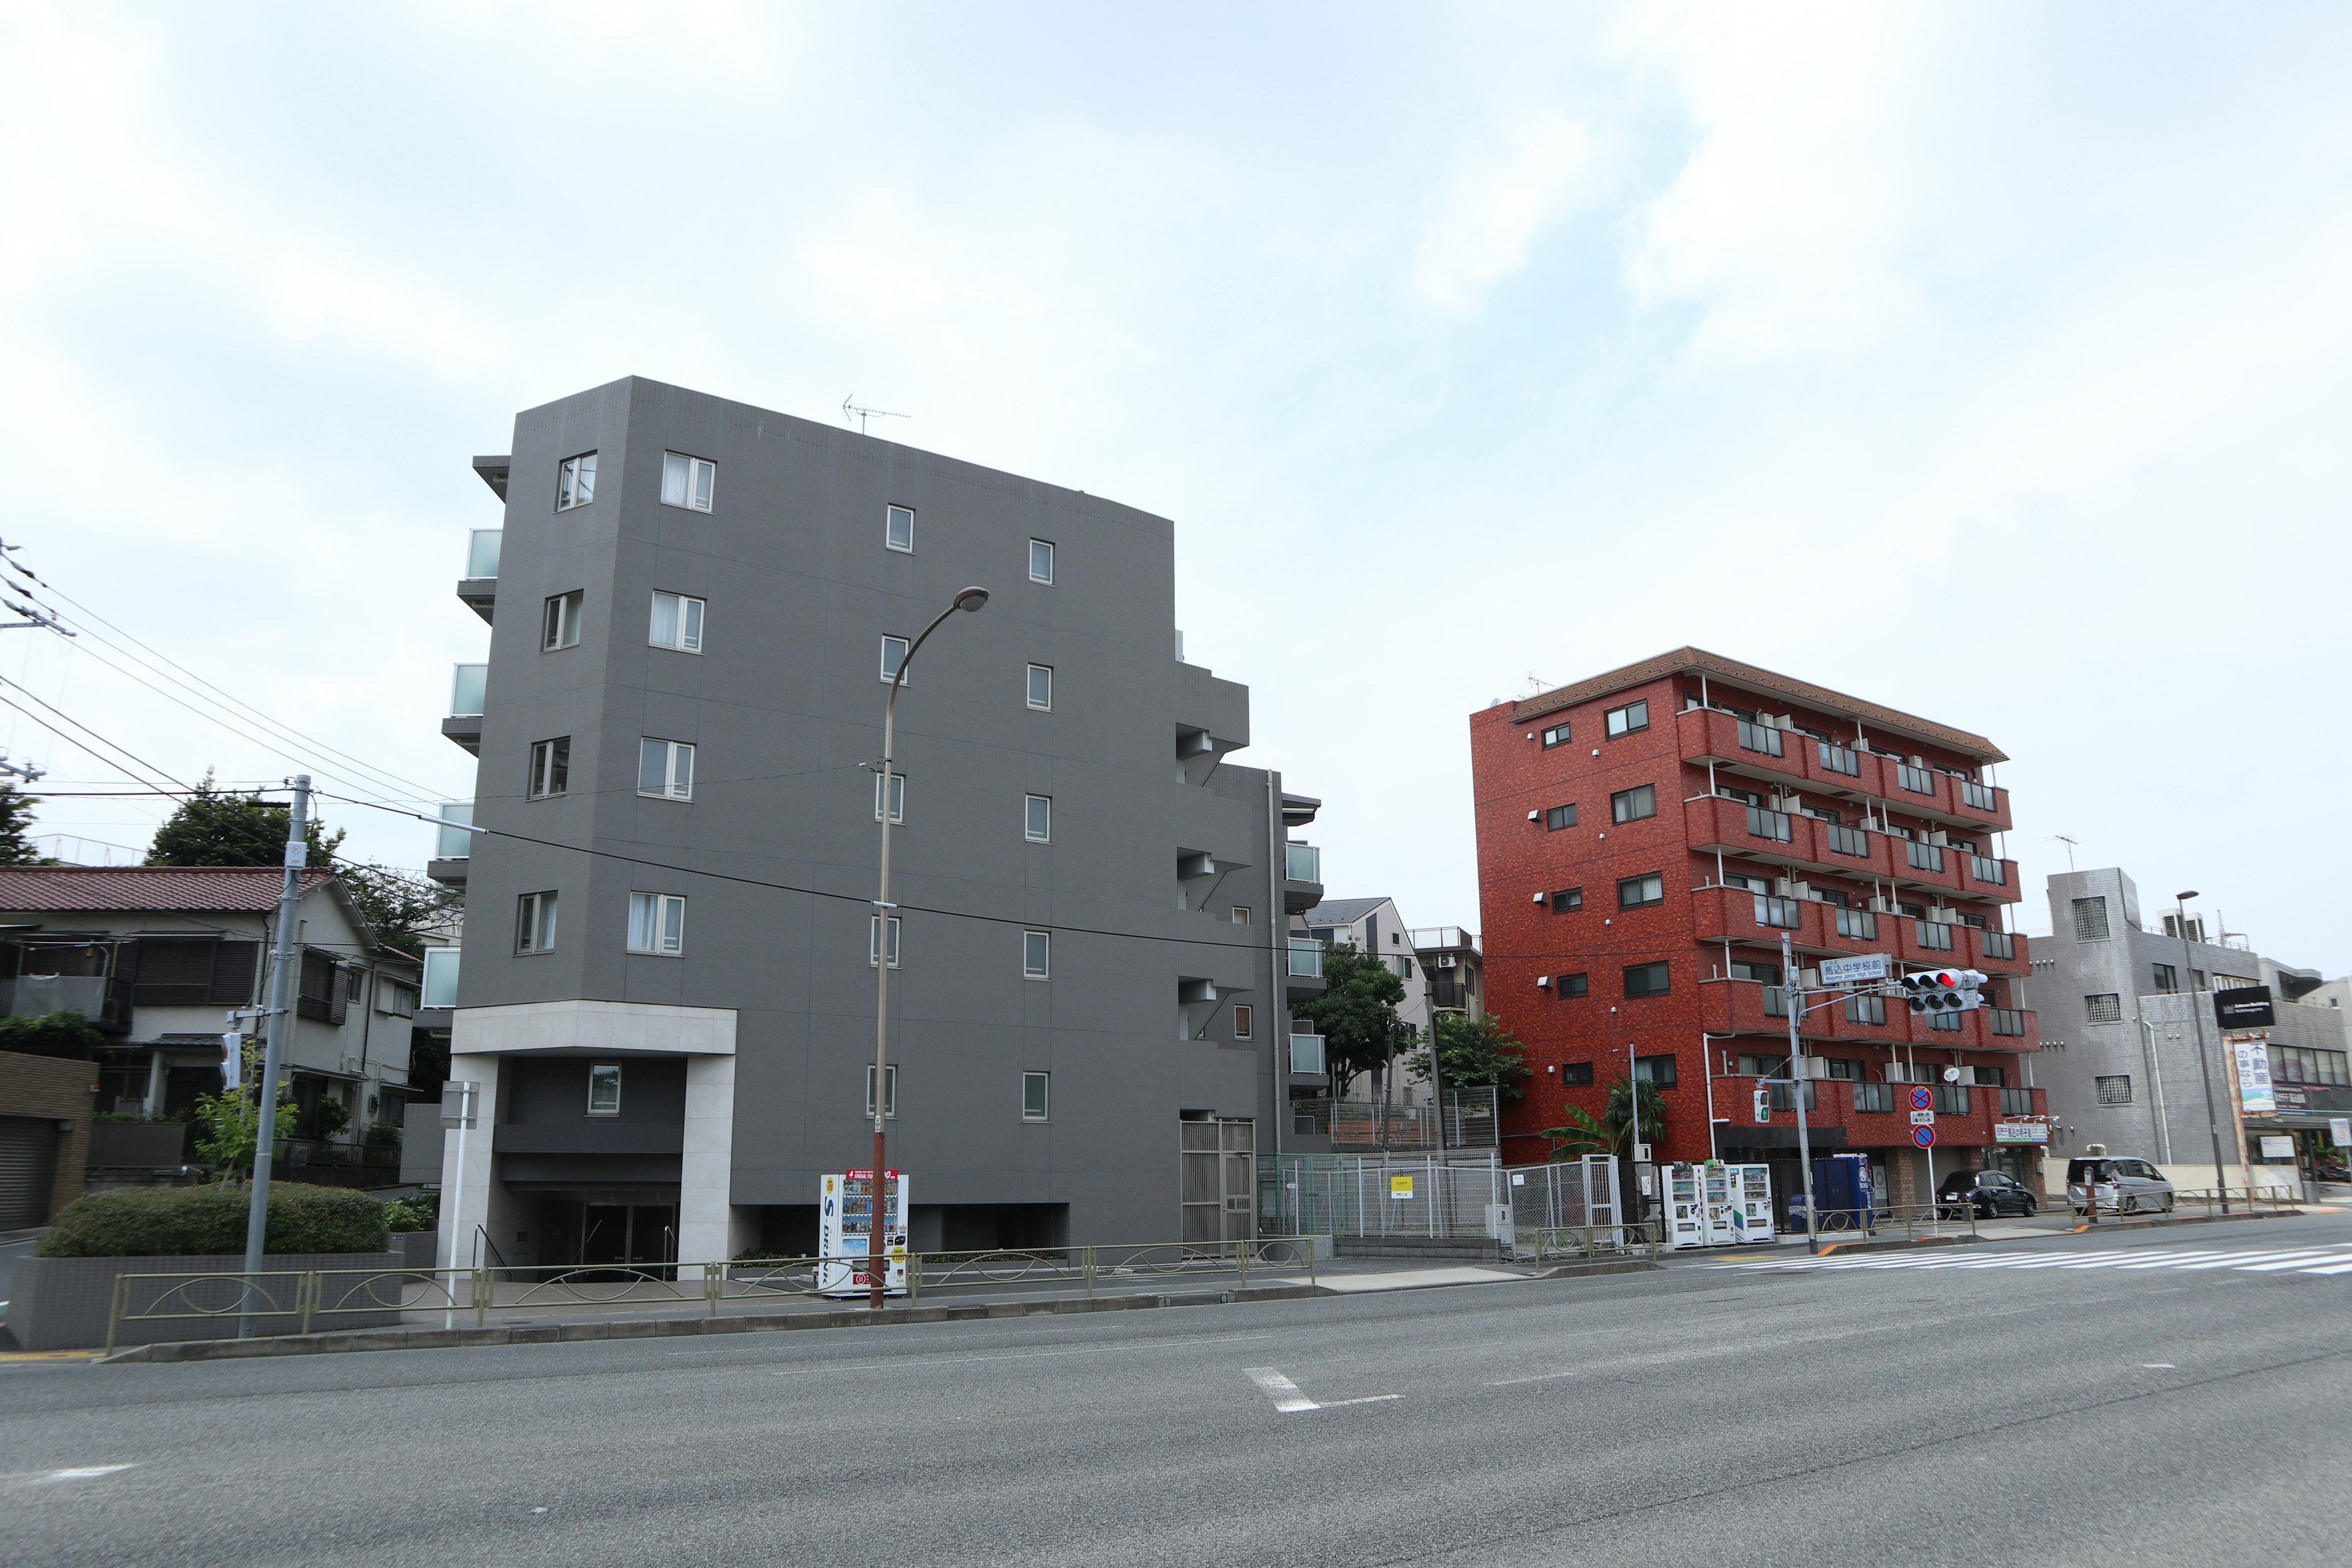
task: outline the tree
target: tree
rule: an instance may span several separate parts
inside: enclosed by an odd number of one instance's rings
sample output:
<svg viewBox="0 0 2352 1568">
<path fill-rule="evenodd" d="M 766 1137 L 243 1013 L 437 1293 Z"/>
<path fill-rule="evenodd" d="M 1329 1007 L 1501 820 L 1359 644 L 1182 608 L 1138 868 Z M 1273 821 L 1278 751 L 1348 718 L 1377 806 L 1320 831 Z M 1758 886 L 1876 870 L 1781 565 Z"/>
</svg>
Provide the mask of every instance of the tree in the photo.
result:
<svg viewBox="0 0 2352 1568">
<path fill-rule="evenodd" d="M 1394 1006 L 1405 995 L 1402 981 L 1379 956 L 1364 954 L 1349 942 L 1328 947 L 1322 963 L 1327 989 L 1322 995 L 1292 1008 L 1294 1017 L 1306 1019 L 1324 1037 L 1327 1069 L 1331 1075 L 1334 1097 L 1342 1095 L 1357 1075 L 1384 1068 L 1391 1057 L 1398 1023 Z"/>
<path fill-rule="evenodd" d="M 1524 1093 L 1517 1080 L 1530 1075 L 1522 1059 L 1523 1046 L 1496 1016 L 1474 1020 L 1462 1014 L 1440 1013 L 1434 1021 L 1443 1085 L 1447 1091 L 1491 1085 L 1498 1090 L 1498 1098 L 1518 1100 Z M 1410 1075 L 1425 1082 L 1430 1079 L 1431 1054 L 1426 1047 L 1405 1058 Z"/>
<path fill-rule="evenodd" d="M 82 1014 L 71 1011 L 59 1011 L 42 1016 L 0 1017 L 0 1051 L 92 1060 L 98 1051 L 110 1045 L 107 1037 L 87 1023 Z"/>
<path fill-rule="evenodd" d="M 14 784 L 0 784 L 0 866 L 56 865 L 55 858 L 39 857 L 26 835 L 32 825 L 37 797 L 22 795 Z"/>
<path fill-rule="evenodd" d="M 422 952 L 425 944 L 419 933 L 423 929 L 440 924 L 458 901 L 449 889 L 384 867 L 373 865 L 346 865 L 340 873 L 346 888 L 378 941 L 415 954 Z"/>
<path fill-rule="evenodd" d="M 255 1105 L 238 1089 L 227 1089 L 196 1099 L 191 1114 L 202 1131 L 195 1146 L 199 1158 L 220 1168 L 223 1184 L 251 1171 L 257 1145 L 258 1118 Z M 280 1140 L 292 1137 L 300 1109 L 290 1098 L 281 1098 L 276 1110 L 276 1137 Z"/>
<path fill-rule="evenodd" d="M 1634 1085 L 1629 1077 L 1622 1074 L 1609 1085 L 1603 1108 L 1599 1116 L 1574 1105 L 1565 1108 L 1568 1122 L 1562 1126 L 1542 1130 L 1539 1134 L 1553 1142 L 1551 1159 L 1560 1161 L 1594 1153 L 1616 1153 L 1630 1161 L 1632 1140 L 1628 1135 L 1633 1121 Z M 1640 1142 L 1654 1143 L 1664 1135 L 1664 1108 L 1654 1086 L 1644 1084 L 1639 1089 Z"/>
<path fill-rule="evenodd" d="M 213 773 L 208 771 L 194 793 L 185 798 L 156 832 L 144 863 L 151 866 L 212 867 L 281 867 L 289 825 L 289 806 L 263 803 L 258 795 L 215 789 Z M 330 837 L 314 818 L 306 824 L 307 864 L 315 867 L 330 865 L 345 834 L 338 828 Z"/>
</svg>

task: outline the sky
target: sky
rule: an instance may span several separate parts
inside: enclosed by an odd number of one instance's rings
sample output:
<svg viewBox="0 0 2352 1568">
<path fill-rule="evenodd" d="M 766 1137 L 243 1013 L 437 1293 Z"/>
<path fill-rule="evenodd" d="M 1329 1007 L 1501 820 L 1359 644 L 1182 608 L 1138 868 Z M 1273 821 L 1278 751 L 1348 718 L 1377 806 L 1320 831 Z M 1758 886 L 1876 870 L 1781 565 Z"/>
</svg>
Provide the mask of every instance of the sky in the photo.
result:
<svg viewBox="0 0 2352 1568">
<path fill-rule="evenodd" d="M 89 726 L 163 778 L 274 782 L 306 765 L 338 794 L 422 803 L 468 795 L 473 761 L 437 733 L 453 663 L 483 656 L 487 628 L 452 596 L 468 531 L 500 520 L 468 458 L 506 450 L 514 412 L 632 373 L 817 419 L 856 402 L 907 414 L 875 433 L 1172 517 L 1188 657 L 1253 688 L 1253 762 L 1328 803 L 1314 833 L 1333 896 L 1393 895 L 1412 923 L 1477 925 L 1467 714 L 1688 643 L 1989 735 L 2007 754 L 2029 932 L 2049 929 L 2042 879 L 2068 863 L 2125 866 L 2154 910 L 2182 887 L 2279 960 L 2342 974 L 2352 961 L 2338 781 L 2347 775 L 2347 509 L 2352 495 L 2352 9 L 2329 5 L 335 5 L 0 4 L 0 418 L 14 445 L 0 533 L 87 637 L 19 629 L 0 643 L 0 699 Z M 49 799 L 38 825 L 72 860 L 127 859 L 153 832 L 155 800 Z M 123 780 L 23 713 L 0 707 L 0 742 L 65 791 Z M 430 828 L 331 802 L 349 854 L 420 867 Z M 194 689 L 131 679 L 140 643 Z"/>
</svg>

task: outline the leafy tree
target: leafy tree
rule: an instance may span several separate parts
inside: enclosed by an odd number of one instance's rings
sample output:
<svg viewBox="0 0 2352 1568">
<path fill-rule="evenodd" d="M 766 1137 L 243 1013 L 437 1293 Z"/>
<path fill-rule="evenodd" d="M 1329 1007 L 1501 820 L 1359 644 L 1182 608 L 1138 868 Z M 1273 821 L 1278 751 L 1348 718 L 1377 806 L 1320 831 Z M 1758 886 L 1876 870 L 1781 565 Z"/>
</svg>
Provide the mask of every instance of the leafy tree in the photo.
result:
<svg viewBox="0 0 2352 1568">
<path fill-rule="evenodd" d="M 1633 1121 L 1634 1085 L 1629 1076 L 1622 1074 L 1609 1085 L 1603 1108 L 1599 1116 L 1574 1105 L 1565 1108 L 1567 1124 L 1541 1131 L 1538 1135 L 1553 1142 L 1551 1158 L 1557 1162 L 1598 1153 L 1617 1154 L 1630 1162 L 1633 1141 L 1654 1143 L 1663 1137 L 1665 1126 L 1663 1106 L 1654 1086 L 1642 1085 L 1639 1091 L 1640 1139 L 1628 1137 Z"/>
<path fill-rule="evenodd" d="M 416 955 L 425 947 L 420 931 L 439 924 L 459 902 L 450 889 L 384 867 L 373 865 L 347 865 L 341 871 L 341 879 L 378 941 Z"/>
<path fill-rule="evenodd" d="M 215 789 L 210 770 L 196 789 L 157 830 L 144 863 L 151 866 L 239 867 L 282 866 L 289 824 L 289 806 L 263 803 L 258 795 Z M 315 818 L 306 824 L 307 865 L 328 866 L 345 834 L 338 828 L 330 837 Z"/>
<path fill-rule="evenodd" d="M 1491 1085 L 1496 1088 L 1500 1099 L 1518 1100 L 1524 1093 L 1517 1080 L 1530 1075 L 1522 1059 L 1523 1047 L 1496 1016 L 1475 1020 L 1460 1014 L 1440 1013 L 1434 1021 L 1443 1085 L 1447 1091 Z M 1405 1065 L 1412 1076 L 1425 1082 L 1430 1079 L 1431 1053 L 1424 1047 L 1407 1058 Z"/>
<path fill-rule="evenodd" d="M 0 1051 L 83 1059 L 89 1059 L 111 1043 L 76 1011 L 60 1011 L 42 1016 L 0 1017 Z"/>
<path fill-rule="evenodd" d="M 14 784 L 0 784 L 0 866 L 56 865 L 55 858 L 37 856 L 27 835 L 33 822 L 37 797 L 22 795 Z"/>
<path fill-rule="evenodd" d="M 1350 942 L 1328 947 L 1322 962 L 1327 988 L 1323 995 L 1292 1008 L 1293 1016 L 1309 1021 L 1325 1040 L 1326 1058 L 1335 1096 L 1343 1095 L 1357 1075 L 1384 1068 L 1390 1060 L 1399 1023 L 1394 1007 L 1404 996 L 1403 982 L 1379 956 L 1362 953 Z"/>
<path fill-rule="evenodd" d="M 256 1155 L 259 1121 L 257 1109 L 247 1095 L 236 1089 L 227 1089 L 198 1098 L 193 1108 L 193 1117 L 202 1130 L 195 1146 L 200 1158 L 221 1168 L 223 1185 L 234 1178 L 249 1173 Z M 277 1139 L 291 1138 L 300 1111 L 298 1104 L 281 1093 L 275 1119 Z"/>
</svg>

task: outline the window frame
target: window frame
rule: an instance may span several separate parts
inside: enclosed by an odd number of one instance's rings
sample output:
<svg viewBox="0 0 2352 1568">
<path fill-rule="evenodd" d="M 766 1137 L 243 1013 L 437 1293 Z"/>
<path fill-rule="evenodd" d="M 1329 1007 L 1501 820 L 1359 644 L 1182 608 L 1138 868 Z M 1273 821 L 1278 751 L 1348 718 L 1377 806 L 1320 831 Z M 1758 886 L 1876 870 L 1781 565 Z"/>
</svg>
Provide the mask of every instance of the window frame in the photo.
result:
<svg viewBox="0 0 2352 1568">
<path fill-rule="evenodd" d="M 543 600 L 541 652 L 561 651 L 579 647 L 581 642 L 584 590 L 577 589 L 548 596 Z"/>
<path fill-rule="evenodd" d="M 1033 538 L 1029 542 L 1028 581 L 1047 586 L 1055 584 L 1055 542 Z M 1045 571 L 1044 575 L 1039 575 L 1037 569 L 1041 549 L 1044 552 Z"/>
<path fill-rule="evenodd" d="M 648 647 L 699 656 L 703 651 L 705 623 L 707 619 L 707 598 L 655 589 L 651 595 L 648 626 Z M 673 615 L 677 639 L 666 642 L 655 635 L 662 600 L 671 600 L 676 607 Z M 689 617 L 693 623 L 690 645 L 687 626 Z M 692 616 L 688 615 L 688 606 L 693 606 Z"/>
<path fill-rule="evenodd" d="M 527 765 L 526 801 L 536 801 L 563 797 L 568 792 L 568 770 L 570 737 L 566 735 L 531 742 Z"/>
<path fill-rule="evenodd" d="M 1232 923 L 1240 926 L 1251 926 L 1254 922 L 1254 911 L 1252 906 L 1240 905 L 1236 904 L 1230 907 L 1229 914 Z"/>
<path fill-rule="evenodd" d="M 559 461 L 558 489 L 554 510 L 560 512 L 592 504 L 594 499 L 597 451 L 592 450 Z"/>
<path fill-rule="evenodd" d="M 1024 979 L 1027 981 L 1051 982 L 1051 931 L 1047 930 L 1024 930 L 1023 936 Z"/>
<path fill-rule="evenodd" d="M 1571 724 L 1567 721 L 1541 730 L 1539 735 L 1542 749 L 1549 750 L 1571 742 Z"/>
<path fill-rule="evenodd" d="M 1022 1084 L 1021 1118 L 1024 1122 L 1039 1123 L 1051 1121 L 1050 1072 L 1025 1069 L 1021 1073 Z"/>
<path fill-rule="evenodd" d="M 1236 1004 L 1234 1010 L 1233 1035 L 1236 1040 L 1253 1039 L 1254 1017 L 1253 1005 L 1248 1004 Z"/>
<path fill-rule="evenodd" d="M 1553 890 L 1546 895 L 1548 906 L 1554 915 L 1580 910 L 1583 907 L 1583 889 L 1580 886 Z"/>
<path fill-rule="evenodd" d="M 1617 887 L 1619 908 L 1624 910 L 1650 907 L 1664 902 L 1664 889 L 1662 872 L 1651 872 L 1618 879 Z M 1655 884 L 1656 890 L 1654 896 L 1628 900 L 1626 891 L 1629 887 L 1640 887 L 1646 884 Z"/>
<path fill-rule="evenodd" d="M 1622 791 L 1612 793 L 1610 798 L 1613 826 L 1656 817 L 1658 812 L 1654 784 L 1643 784 Z M 1646 794 L 1648 809 L 1640 812 L 1630 809 Z"/>
<path fill-rule="evenodd" d="M 902 826 L 906 820 L 906 774 L 895 772 L 887 775 L 890 787 L 890 820 L 893 826 Z M 885 775 L 877 772 L 874 776 L 874 821 L 882 821 Z"/>
<path fill-rule="evenodd" d="M 1023 826 L 1024 842 L 1034 844 L 1049 844 L 1053 841 L 1052 829 L 1052 796 L 1034 794 L 1024 794 L 1024 821 Z M 1038 831 L 1040 807 L 1042 807 L 1043 831 Z"/>
<path fill-rule="evenodd" d="M 716 461 L 690 454 L 665 449 L 660 496 L 662 505 L 709 514 L 714 510 Z M 674 472 L 682 472 L 681 500 L 671 500 L 671 477 Z M 673 465 L 683 465 L 682 470 Z"/>
<path fill-rule="evenodd" d="M 1650 727 L 1649 706 L 1646 698 L 1604 711 L 1604 739 L 1612 741 L 1646 731 Z M 1638 709 L 1639 722 L 1633 721 L 1633 716 Z"/>
<path fill-rule="evenodd" d="M 1594 1063 L 1588 1061 L 1560 1064 L 1559 1075 L 1563 1087 L 1591 1087 L 1594 1082 Z"/>
<path fill-rule="evenodd" d="M 2104 994 L 2085 994 L 2084 997 L 2085 1007 L 2085 1024 L 2120 1023 L 2122 1019 L 2121 994 L 2115 993 Z M 2108 1005 L 2105 1009 L 2099 1004 Z"/>
<path fill-rule="evenodd" d="M 633 955 L 683 957 L 683 928 L 687 901 L 687 895 L 631 890 L 625 950 Z M 640 910 L 646 910 L 650 921 L 650 945 L 639 944 Z"/>
<path fill-rule="evenodd" d="M 900 916 L 891 915 L 889 919 L 889 952 L 888 967 L 894 969 L 901 967 L 902 945 L 902 921 Z M 875 967 L 878 949 L 881 915 L 869 914 L 869 945 L 868 966 Z"/>
<path fill-rule="evenodd" d="M 642 736 L 636 784 L 637 797 L 690 803 L 693 799 L 696 743 Z M 665 747 L 661 787 L 648 790 L 645 783 L 648 747 Z M 682 784 L 679 779 L 681 756 L 684 762 Z"/>
<path fill-rule="evenodd" d="M 1570 999 L 1587 996 L 1590 993 L 1589 972 L 1580 972 L 1553 977 L 1556 995 L 1560 999 Z"/>
<path fill-rule="evenodd" d="M 1667 1089 L 1678 1087 L 1678 1067 L 1675 1053 L 1661 1053 L 1649 1056 L 1638 1056 L 1633 1058 L 1631 1079 L 1636 1084 L 1646 1083 L 1655 1089 Z M 1659 1064 L 1664 1064 L 1664 1077 L 1658 1077 Z M 1643 1077 L 1643 1070 L 1647 1066 L 1652 1076 Z"/>
<path fill-rule="evenodd" d="M 887 551 L 910 554 L 915 553 L 916 509 L 895 503 L 886 503 L 885 546 Z M 903 543 L 895 537 L 898 521 L 902 516 L 905 521 Z"/>
<path fill-rule="evenodd" d="M 2131 1073 L 2098 1074 L 2094 1077 L 2095 1102 L 2097 1106 L 2130 1105 L 2135 1103 Z M 2120 1095 L 2111 1092 L 2112 1088 L 2120 1084 Z"/>
<path fill-rule="evenodd" d="M 543 954 L 554 951 L 559 931 L 560 901 L 558 889 L 544 889 L 518 896 L 514 953 L 518 956 Z"/>
<path fill-rule="evenodd" d="M 1054 667 L 1031 662 L 1026 665 L 1026 674 L 1024 698 L 1027 709 L 1033 711 L 1049 712 L 1053 710 Z M 1038 700 L 1040 675 L 1044 677 L 1044 701 Z"/>
<path fill-rule="evenodd" d="M 593 1117 L 617 1117 L 620 1113 L 625 1087 L 624 1064 L 616 1062 L 592 1062 L 589 1068 L 585 1110 L 583 1114 Z M 608 1104 L 599 1105 L 599 1087 L 608 1081 L 611 1090 Z"/>
<path fill-rule="evenodd" d="M 1625 1000 L 1642 1000 L 1671 994 L 1672 967 L 1670 961 L 1659 960 L 1638 964 L 1622 965 L 1622 994 Z M 1654 972 L 1664 972 L 1664 984 L 1654 988 L 1637 992 L 1633 989 L 1633 976 L 1637 974 L 1650 975 Z"/>
<path fill-rule="evenodd" d="M 1578 811 L 1576 803 L 1571 802 L 1545 808 L 1544 826 L 1547 832 L 1561 830 L 1578 826 Z"/>
<path fill-rule="evenodd" d="M 896 1091 L 899 1079 L 899 1063 L 887 1063 L 883 1081 L 883 1117 L 886 1121 L 897 1119 Z M 875 1115 L 875 1064 L 869 1061 L 864 1064 L 865 1091 L 865 1117 L 869 1120 Z"/>
</svg>

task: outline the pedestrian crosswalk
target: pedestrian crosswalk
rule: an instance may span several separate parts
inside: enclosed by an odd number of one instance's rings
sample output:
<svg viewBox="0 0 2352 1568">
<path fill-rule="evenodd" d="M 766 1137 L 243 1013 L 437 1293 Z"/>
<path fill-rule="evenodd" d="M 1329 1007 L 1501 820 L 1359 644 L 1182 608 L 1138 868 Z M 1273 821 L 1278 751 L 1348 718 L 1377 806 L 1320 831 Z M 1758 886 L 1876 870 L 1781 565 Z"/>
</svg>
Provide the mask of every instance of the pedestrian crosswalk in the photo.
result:
<svg viewBox="0 0 2352 1568">
<path fill-rule="evenodd" d="M 2251 1273 L 2288 1273 L 2324 1276 L 2352 1275 L 2352 1242 L 2329 1247 L 2269 1250 L 2243 1248 L 2138 1248 L 2090 1251 L 1991 1251 L 1974 1247 L 1919 1252 L 1726 1260 L 1713 1265 L 1714 1268 L 1757 1272 L 1828 1272 L 1888 1270 L 2042 1270 L 2131 1272 L 2150 1271 L 2192 1272 L 2223 1270 Z"/>
</svg>

